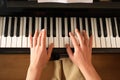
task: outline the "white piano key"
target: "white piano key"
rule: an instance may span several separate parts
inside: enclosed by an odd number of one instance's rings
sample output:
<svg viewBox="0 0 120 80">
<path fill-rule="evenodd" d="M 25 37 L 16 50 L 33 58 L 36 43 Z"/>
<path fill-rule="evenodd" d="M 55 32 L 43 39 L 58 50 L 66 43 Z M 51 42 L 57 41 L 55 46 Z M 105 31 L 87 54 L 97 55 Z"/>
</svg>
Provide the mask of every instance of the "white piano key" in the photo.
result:
<svg viewBox="0 0 120 80">
<path fill-rule="evenodd" d="M 32 17 L 29 17 L 29 35 L 32 35 Z M 28 37 L 28 47 L 30 47 L 30 39 Z"/>
<path fill-rule="evenodd" d="M 106 48 L 106 40 L 104 36 L 103 30 L 102 19 L 103 18 L 99 18 L 100 22 L 101 34 L 101 46 L 102 48 Z"/>
<path fill-rule="evenodd" d="M 109 22 L 108 18 L 105 18 L 107 31 L 106 44 L 107 48 L 111 48 L 112 46 L 111 47 L 111 42 L 109 30 Z"/>
<path fill-rule="evenodd" d="M 68 22 L 67 18 L 64 18 L 65 30 L 65 36 L 69 37 L 68 36 Z"/>
<path fill-rule="evenodd" d="M 8 35 L 7 40 L 6 47 L 10 48 L 12 46 L 11 41 L 12 43 L 12 38 L 9 36 Z"/>
<path fill-rule="evenodd" d="M 74 18 L 72 17 L 70 18 L 71 22 L 71 31 L 74 35 L 75 30 L 74 32 Z"/>
<path fill-rule="evenodd" d="M 3 26 L 2 24 L 3 27 L 1 40 L 1 47 L 3 48 L 4 47 L 5 48 L 6 47 L 6 43 L 7 37 L 4 36 L 5 27 L 6 17 L 3 17 Z"/>
<path fill-rule="evenodd" d="M 41 17 L 39 17 L 39 30 L 41 30 Z"/>
<path fill-rule="evenodd" d="M 56 37 L 54 37 L 54 44 L 55 48 L 59 48 L 59 33 L 58 35 L 59 31 L 59 27 L 58 22 L 59 24 L 58 16 L 56 19 Z"/>
<path fill-rule="evenodd" d="M 80 26 L 80 32 L 82 32 L 83 28 L 82 27 L 83 23 L 82 25 L 82 18 L 80 16 L 79 20 Z"/>
<path fill-rule="evenodd" d="M 50 37 L 47 39 L 49 39 L 48 43 L 49 43 L 48 45 L 52 44 L 50 43 L 55 43 L 53 41 L 53 19 L 54 18 L 50 17 Z"/>
<path fill-rule="evenodd" d="M 94 18 L 91 18 L 91 25 L 92 29 L 93 41 L 93 48 L 97 47 L 96 46 L 95 35 L 94 22 Z"/>
<path fill-rule="evenodd" d="M 64 43 L 64 47 L 66 44 L 70 44 L 70 38 L 68 36 L 68 23 L 67 18 L 64 18 L 65 23 L 64 21 L 65 25 L 65 32 Z"/>
<path fill-rule="evenodd" d="M 46 36 L 47 36 L 47 21 L 47 17 L 44 17 L 44 29 L 46 29 Z M 47 37 L 46 38 L 46 47 L 48 47 L 48 46 L 49 42 L 48 44 L 49 38 Z"/>
<path fill-rule="evenodd" d="M 60 48 L 64 48 L 65 47 L 64 44 L 64 40 L 62 36 L 62 20 L 63 19 L 59 18 L 59 37 L 60 45 L 59 46 Z"/>
<path fill-rule="evenodd" d="M 26 32 L 26 17 L 23 17 L 23 24 L 22 25 L 23 29 L 22 42 L 22 46 L 23 48 L 28 47 L 28 37 L 25 36 Z"/>
<path fill-rule="evenodd" d="M 74 24 L 73 22 L 74 31 L 75 33 L 75 28 L 76 30 L 77 26 L 76 22 L 77 24 L 76 17 L 73 17 Z"/>
<path fill-rule="evenodd" d="M 71 31 L 75 36 L 74 25 L 74 18 L 73 17 L 69 18 L 71 19 Z M 73 47 L 73 45 L 71 39 L 70 41 L 70 47 L 74 48 Z"/>
<path fill-rule="evenodd" d="M 22 47 L 22 41 L 23 29 L 23 24 L 24 18 L 22 17 L 20 17 L 20 35 L 21 36 L 17 37 L 17 47 L 20 47 L 18 48 Z"/>
<path fill-rule="evenodd" d="M 35 30 L 39 30 L 39 17 L 35 17 Z"/>
<path fill-rule="evenodd" d="M 11 47 L 11 44 L 12 40 L 10 35 L 11 31 L 11 25 L 12 17 L 9 17 L 8 28 L 8 33 L 7 40 L 6 47 Z"/>
<path fill-rule="evenodd" d="M 118 31 L 115 33 L 117 34 L 116 39 L 116 44 L 117 48 L 120 48 L 120 38 L 118 34 Z M 115 22 L 115 26 L 116 30 L 118 30 L 117 23 L 116 17 L 114 17 Z"/>
<path fill-rule="evenodd" d="M 1 43 L 1 47 L 4 48 L 6 47 L 7 37 L 5 37 L 2 35 Z"/>
<path fill-rule="evenodd" d="M 17 37 L 15 36 L 13 36 L 12 39 L 11 47 L 14 48 L 18 47 L 17 46 Z"/>
<path fill-rule="evenodd" d="M 32 36 L 32 17 L 29 17 L 29 36 L 31 34 Z"/>
<path fill-rule="evenodd" d="M 77 29 L 77 25 L 76 22 L 77 24 L 76 17 L 73 17 L 74 22 L 73 25 L 74 29 L 74 33 L 75 33 L 75 29 Z M 77 40 L 79 44 L 79 40 L 76 34 L 75 35 L 76 40 L 77 38 Z"/>
<path fill-rule="evenodd" d="M 117 47 L 116 44 L 116 39 L 117 38 L 113 37 L 112 26 L 111 19 L 109 17 L 108 19 L 109 23 L 108 21 L 109 25 L 108 23 L 109 27 L 108 25 L 109 29 L 109 31 L 110 35 L 109 33 L 111 41 L 111 46 L 112 48 L 116 48 Z"/>
<path fill-rule="evenodd" d="M 85 18 L 85 23 L 87 36 L 89 35 L 89 33 L 88 26 L 89 28 L 88 23 L 88 18 Z M 88 38 L 89 38 L 89 37 L 88 36 Z"/>
<path fill-rule="evenodd" d="M 94 18 L 94 24 L 95 36 L 96 44 L 96 48 L 101 48 L 101 41 L 99 40 L 101 40 L 99 36 L 98 38 L 97 29 L 97 23 L 96 25 L 97 21 L 96 23 L 96 18 Z"/>
<path fill-rule="evenodd" d="M 15 17 L 14 22 L 14 36 L 12 38 L 12 45 L 11 43 L 12 47 L 16 48 L 15 47 L 17 46 L 16 42 L 17 43 L 16 31 L 17 25 L 17 17 Z"/>
<path fill-rule="evenodd" d="M 2 36 L 3 24 L 3 17 L 0 17 L 0 47 L 1 45 L 1 40 Z"/>
</svg>

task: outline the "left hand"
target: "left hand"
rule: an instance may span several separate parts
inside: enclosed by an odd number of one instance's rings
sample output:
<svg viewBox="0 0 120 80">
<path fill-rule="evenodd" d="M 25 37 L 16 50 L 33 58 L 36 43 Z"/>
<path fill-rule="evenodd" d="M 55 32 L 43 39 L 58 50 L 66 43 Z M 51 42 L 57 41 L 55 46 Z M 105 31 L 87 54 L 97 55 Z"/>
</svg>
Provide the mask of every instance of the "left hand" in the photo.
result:
<svg viewBox="0 0 120 80">
<path fill-rule="evenodd" d="M 44 67 L 47 63 L 49 60 L 50 59 L 53 47 L 53 43 L 52 42 L 48 48 L 48 50 L 46 50 L 46 31 L 44 28 L 43 30 L 39 32 L 40 31 L 36 31 L 33 38 L 32 37 L 30 34 L 30 54 L 31 52 L 30 57 L 30 66 L 37 68 L 44 68 Z"/>
</svg>

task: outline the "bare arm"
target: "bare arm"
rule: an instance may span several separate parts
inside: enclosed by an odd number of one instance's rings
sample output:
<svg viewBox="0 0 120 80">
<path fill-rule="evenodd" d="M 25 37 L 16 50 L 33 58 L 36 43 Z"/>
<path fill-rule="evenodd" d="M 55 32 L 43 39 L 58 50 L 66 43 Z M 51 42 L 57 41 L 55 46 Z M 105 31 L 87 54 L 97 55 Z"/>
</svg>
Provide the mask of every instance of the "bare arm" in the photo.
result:
<svg viewBox="0 0 120 80">
<path fill-rule="evenodd" d="M 67 43 L 66 48 L 66 49 L 70 58 L 75 65 L 79 67 L 79 68 L 83 74 L 86 80 L 101 80 L 100 76 L 99 76 L 94 67 L 92 64 L 92 59 L 91 61 L 92 56 L 91 58 L 92 52 L 92 35 L 89 39 L 88 37 L 85 31 L 84 30 L 81 34 L 76 28 L 75 32 L 77 36 L 78 40 L 75 38 L 74 34 L 70 32 L 70 34 L 69 32 L 70 38 L 72 41 L 74 48 L 75 51 L 73 53 L 69 45 Z"/>
<path fill-rule="evenodd" d="M 43 69 L 49 60 L 50 59 L 53 47 L 53 44 L 50 45 L 47 51 L 46 48 L 46 30 L 41 30 L 43 31 L 38 32 L 40 31 L 36 31 L 33 38 L 32 37 L 30 34 L 30 63 L 27 74 L 26 80 L 39 80 Z"/>
</svg>

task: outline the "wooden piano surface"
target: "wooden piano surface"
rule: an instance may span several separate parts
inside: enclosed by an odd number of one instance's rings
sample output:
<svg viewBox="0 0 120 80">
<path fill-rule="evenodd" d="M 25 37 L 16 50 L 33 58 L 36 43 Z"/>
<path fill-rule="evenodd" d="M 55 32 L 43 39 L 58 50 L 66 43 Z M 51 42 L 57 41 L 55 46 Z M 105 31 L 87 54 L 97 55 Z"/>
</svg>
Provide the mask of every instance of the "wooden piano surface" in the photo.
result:
<svg viewBox="0 0 120 80">
<path fill-rule="evenodd" d="M 0 54 L 0 80 L 25 80 L 27 69 L 29 65 L 29 54 Z M 93 54 L 93 63 L 98 73 L 99 73 L 103 80 L 120 80 L 120 62 L 119 64 L 120 58 L 120 54 Z"/>
</svg>

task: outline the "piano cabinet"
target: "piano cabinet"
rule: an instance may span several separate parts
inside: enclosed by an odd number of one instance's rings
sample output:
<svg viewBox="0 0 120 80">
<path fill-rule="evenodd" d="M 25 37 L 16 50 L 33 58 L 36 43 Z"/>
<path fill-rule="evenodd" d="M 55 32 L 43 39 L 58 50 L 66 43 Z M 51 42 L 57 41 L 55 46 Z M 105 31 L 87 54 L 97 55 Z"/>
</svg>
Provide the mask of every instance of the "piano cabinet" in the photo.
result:
<svg viewBox="0 0 120 80">
<path fill-rule="evenodd" d="M 29 55 L 27 54 L 0 54 L 0 80 L 25 80 L 26 75 L 28 66 L 29 66 Z M 111 54 L 106 53 L 102 54 L 93 54 L 92 58 L 93 64 L 95 67 L 100 76 L 101 76 L 102 80 L 120 80 L 120 62 L 119 64 L 120 58 L 120 54 Z"/>
</svg>

